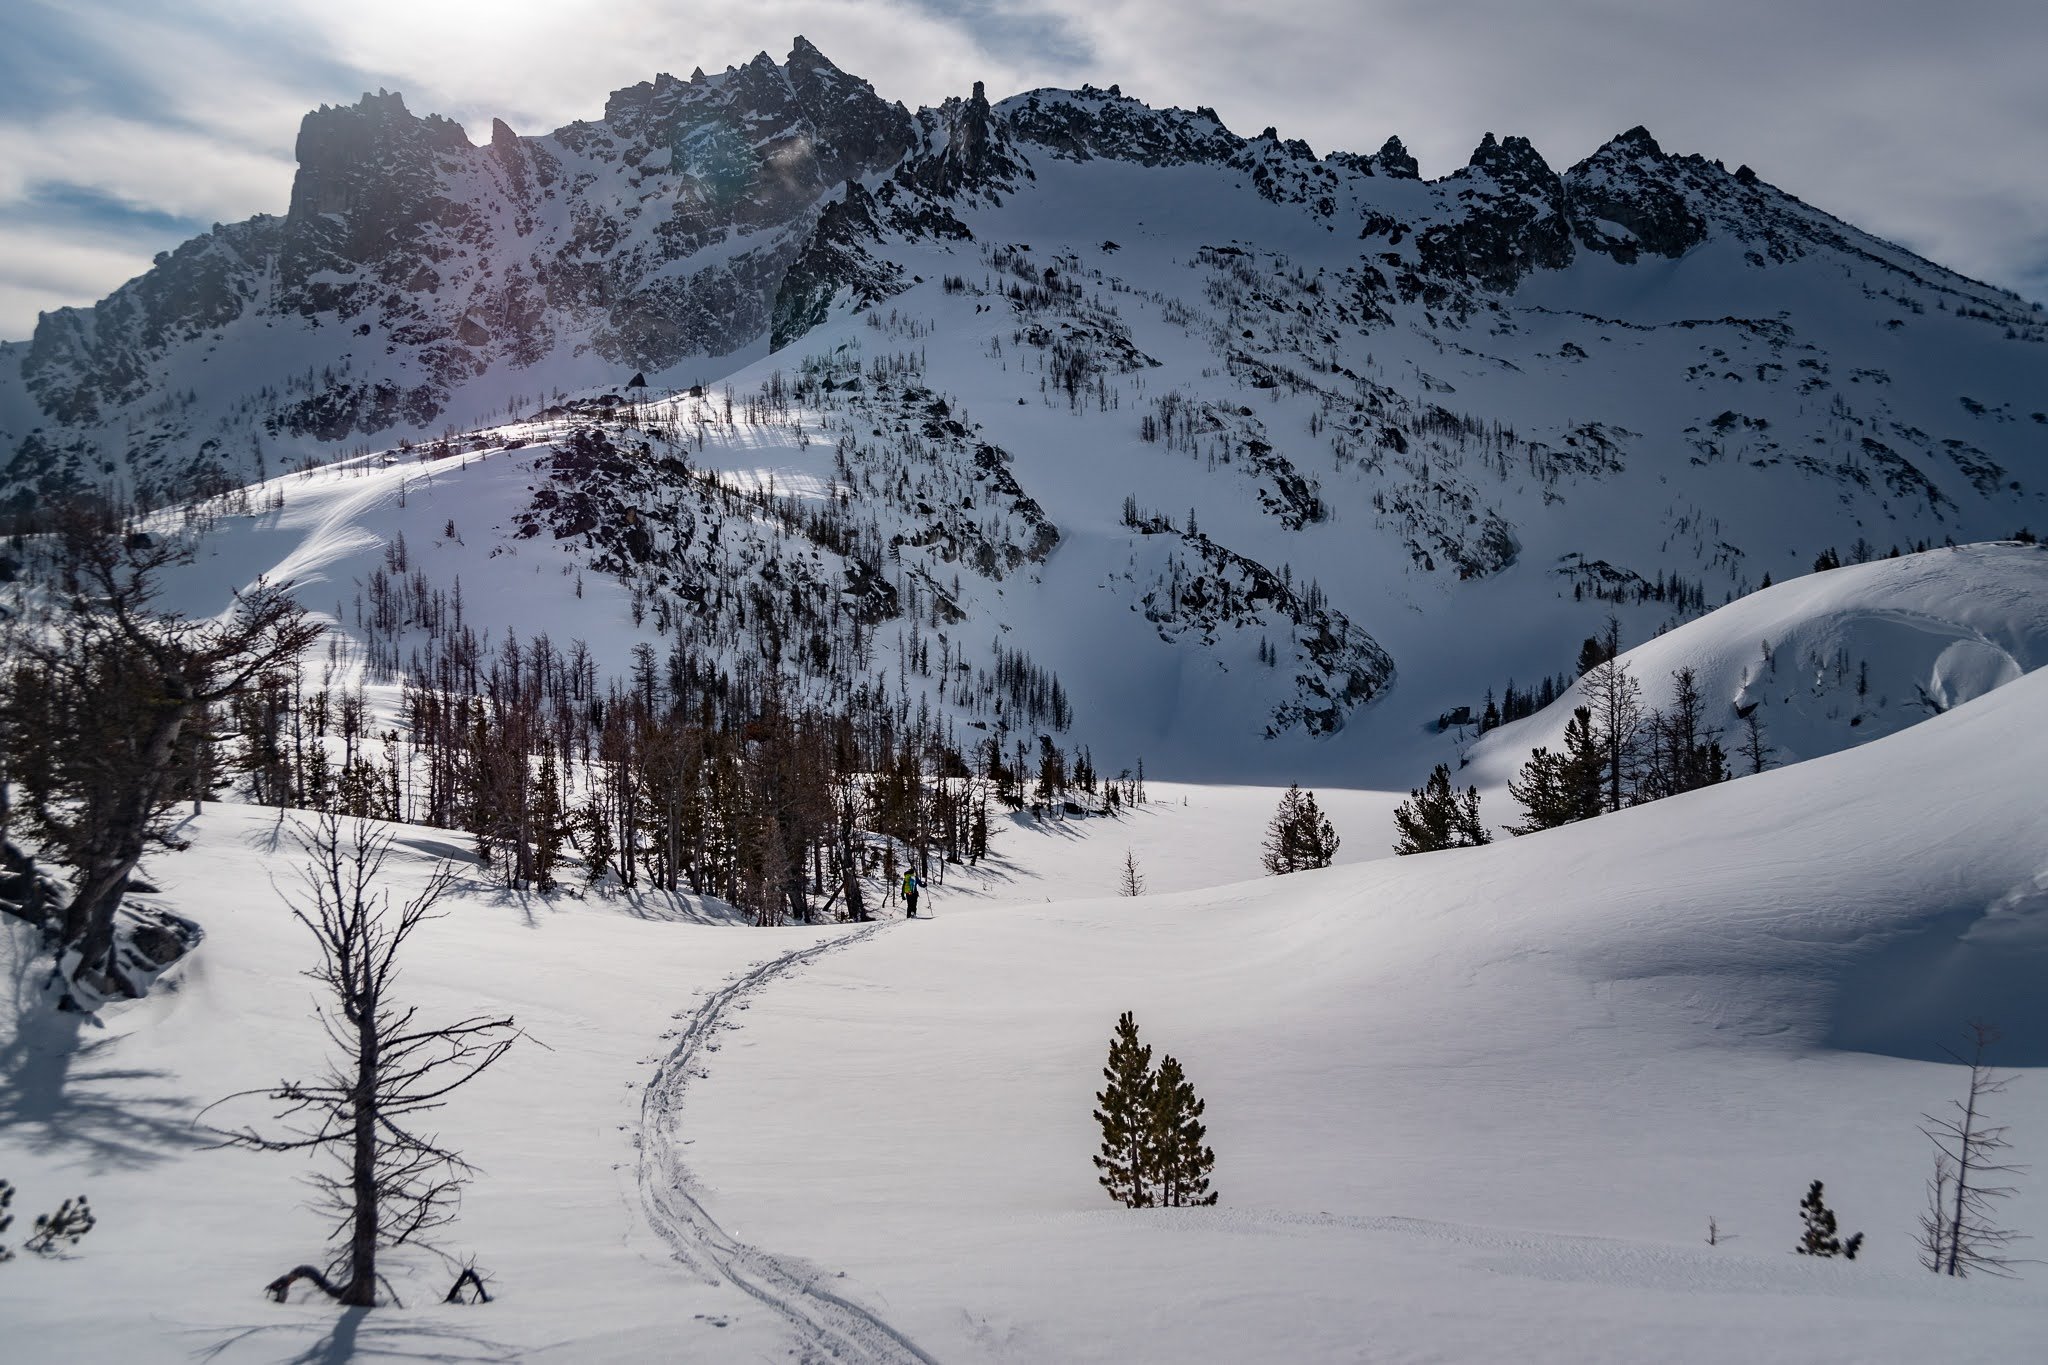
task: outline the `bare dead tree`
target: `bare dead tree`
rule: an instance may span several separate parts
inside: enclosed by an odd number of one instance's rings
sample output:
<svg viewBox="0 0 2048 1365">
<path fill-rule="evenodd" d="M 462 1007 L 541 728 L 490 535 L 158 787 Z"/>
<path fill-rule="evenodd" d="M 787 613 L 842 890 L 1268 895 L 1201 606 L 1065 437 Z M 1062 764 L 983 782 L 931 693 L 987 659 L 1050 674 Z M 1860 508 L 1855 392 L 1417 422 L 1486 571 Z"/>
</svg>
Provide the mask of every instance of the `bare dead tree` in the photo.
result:
<svg viewBox="0 0 2048 1365">
<path fill-rule="evenodd" d="M 1616 811 L 1624 805 L 1639 762 L 1642 738 L 1649 719 L 1642 702 L 1640 685 L 1618 657 L 1620 647 L 1619 620 L 1610 615 L 1601 646 L 1606 657 L 1586 673 L 1579 684 L 1590 708 L 1592 736 L 1601 756 L 1606 811 Z"/>
<path fill-rule="evenodd" d="M 1744 725 L 1743 736 L 1738 746 L 1738 754 L 1748 763 L 1748 772 L 1752 775 L 1765 771 L 1769 764 L 1770 746 L 1766 739 L 1761 719 L 1761 704 L 1753 704 L 1748 713 L 1742 717 Z"/>
<path fill-rule="evenodd" d="M 1137 897 L 1143 895 L 1146 889 L 1146 881 L 1135 859 L 1134 853 L 1128 849 L 1119 874 L 1119 895 L 1125 897 Z"/>
<path fill-rule="evenodd" d="M 1998 1029 L 1979 1019 L 1966 1025 L 1967 1054 L 1944 1048 L 1948 1055 L 1969 1070 L 1965 1098 L 1950 1101 L 1953 1112 L 1939 1116 L 1923 1114 L 1923 1132 L 1936 1147 L 1935 1170 L 1928 1184 L 1929 1207 L 1921 1216 L 1921 1263 L 1936 1273 L 1959 1277 L 1978 1271 L 2008 1278 L 2022 1261 L 2010 1252 L 2024 1236 L 1995 1222 L 1994 1205 L 2014 1193 L 2014 1186 L 2000 1182 L 2024 1172 L 2025 1167 L 2000 1160 L 1997 1154 L 2008 1149 L 2007 1126 L 1990 1123 L 1983 1111 L 1983 1101 L 2006 1090 L 2013 1076 L 1993 1069 L 1984 1061 L 1988 1049 L 2001 1038 Z"/>
<path fill-rule="evenodd" d="M 317 939 L 322 961 L 306 974 L 321 985 L 327 1002 L 317 1013 L 337 1054 L 328 1070 L 314 1081 L 285 1080 L 270 1088 L 243 1092 L 227 1100 L 261 1095 L 284 1106 L 275 1116 L 284 1131 L 267 1134 L 250 1127 L 222 1131 L 223 1144 L 273 1152 L 315 1150 L 335 1157 L 343 1171 L 313 1175 L 318 1207 L 335 1217 L 331 1240 L 340 1244 L 325 1271 L 301 1265 L 266 1288 L 281 1303 L 295 1281 L 306 1278 L 342 1304 L 368 1307 L 377 1304 L 377 1251 L 417 1243 L 457 1215 L 460 1189 L 475 1169 L 440 1138 L 417 1128 L 419 1116 L 443 1106 L 448 1095 L 498 1060 L 517 1037 L 513 1019 L 474 1016 L 431 1028 L 392 995 L 402 948 L 453 884 L 453 871 L 445 863 L 394 913 L 381 882 L 394 837 L 368 822 L 325 813 L 294 831 L 310 859 L 301 870 L 303 890 L 289 899 L 294 915 Z"/>
<path fill-rule="evenodd" d="M 192 732 L 207 709 L 238 694 L 281 663 L 295 658 L 324 630 L 279 586 L 261 584 L 238 595 L 224 618 L 196 622 L 156 608 L 161 573 L 191 554 L 183 545 L 116 524 L 85 509 L 60 518 L 58 576 L 65 600 L 47 630 L 22 633 L 0 689 L 0 741 L 10 750 L 27 826 L 51 857 L 73 873 L 73 893 L 59 924 L 59 963 L 69 982 L 99 993 L 134 993 L 114 964 L 115 915 L 143 853 L 167 840 L 164 818 L 176 800 L 178 780 L 193 769 Z M 65 1002 L 88 1007 L 89 997 L 71 990 Z"/>
</svg>

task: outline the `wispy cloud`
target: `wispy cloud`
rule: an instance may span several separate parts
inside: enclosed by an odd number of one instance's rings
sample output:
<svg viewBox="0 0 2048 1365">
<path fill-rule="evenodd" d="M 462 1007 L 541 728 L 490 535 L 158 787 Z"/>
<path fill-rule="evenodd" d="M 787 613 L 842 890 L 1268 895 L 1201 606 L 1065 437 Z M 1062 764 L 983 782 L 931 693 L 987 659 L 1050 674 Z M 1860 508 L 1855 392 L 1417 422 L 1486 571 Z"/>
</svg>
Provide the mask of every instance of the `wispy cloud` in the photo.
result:
<svg viewBox="0 0 2048 1365">
<path fill-rule="evenodd" d="M 782 54 L 801 32 L 843 66 L 913 106 L 963 92 L 978 78 L 997 96 L 1039 84 L 1112 83 L 1155 103 L 1209 104 L 1241 132 L 1271 124 L 1322 149 L 1368 150 L 1398 132 L 1435 176 L 1459 166 L 1485 131 L 1524 133 L 1561 167 L 1633 123 L 1646 123 L 1668 147 L 1744 163 L 1810 202 L 1954 267 L 2039 297 L 2048 290 L 2048 182 L 2037 173 L 2048 157 L 2048 10 L 2036 0 L 1802 0 L 1665 0 L 1311 0 L 1257 7 L 1235 0 L 759 0 L 743 8 L 641 0 L 278 0 L 261 7 L 202 0 L 167 8 L 146 0 L 17 0 L 0 53 L 0 224 L 44 228 L 49 241 L 89 228 L 105 272 L 94 276 L 73 259 L 11 263 L 16 284 L 0 301 L 0 335 L 25 336 L 36 307 L 92 301 L 197 224 L 284 209 L 300 115 L 375 88 L 403 89 L 412 108 L 456 117 L 479 139 L 494 115 L 527 133 L 598 115 L 608 91 L 652 76 Z"/>
</svg>

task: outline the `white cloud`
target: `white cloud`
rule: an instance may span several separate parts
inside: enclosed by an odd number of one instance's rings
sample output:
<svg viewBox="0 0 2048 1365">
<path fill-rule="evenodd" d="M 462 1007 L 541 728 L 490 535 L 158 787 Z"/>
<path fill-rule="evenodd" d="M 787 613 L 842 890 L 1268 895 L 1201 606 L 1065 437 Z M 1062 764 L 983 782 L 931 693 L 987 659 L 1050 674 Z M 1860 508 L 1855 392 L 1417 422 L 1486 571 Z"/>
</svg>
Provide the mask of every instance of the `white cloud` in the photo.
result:
<svg viewBox="0 0 2048 1365">
<path fill-rule="evenodd" d="M 97 300 L 116 285 L 149 267 L 150 251 L 115 241 L 82 239 L 73 232 L 0 224 L 0 318 L 7 322 L 1 333 L 11 339 L 25 339 L 31 334 L 38 312 Z"/>
<path fill-rule="evenodd" d="M 106 198 L 132 208 L 211 222 L 239 219 L 263 209 L 283 210 L 295 167 L 290 159 L 235 146 L 203 131 L 157 126 L 134 120 L 75 116 L 46 118 L 32 123 L 0 122 L 0 203 L 19 204 L 31 200 L 38 186 L 66 184 L 87 187 Z"/>
</svg>

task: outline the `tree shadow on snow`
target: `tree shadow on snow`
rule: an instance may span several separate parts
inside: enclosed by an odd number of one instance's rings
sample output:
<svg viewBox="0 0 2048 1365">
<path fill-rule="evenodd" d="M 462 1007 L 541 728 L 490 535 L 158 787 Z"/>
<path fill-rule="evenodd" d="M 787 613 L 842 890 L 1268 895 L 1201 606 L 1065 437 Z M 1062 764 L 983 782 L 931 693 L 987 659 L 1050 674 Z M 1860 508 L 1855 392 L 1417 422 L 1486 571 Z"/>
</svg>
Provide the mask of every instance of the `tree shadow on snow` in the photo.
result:
<svg viewBox="0 0 2048 1365">
<path fill-rule="evenodd" d="M 160 1160 L 173 1151 L 205 1145 L 191 1124 L 197 1107 L 190 1098 L 165 1092 L 160 1084 L 170 1076 L 166 1071 L 115 1065 L 121 1038 L 104 1034 L 104 1025 L 94 1017 L 55 1010 L 46 985 L 50 963 L 28 932 L 16 932 L 0 948 L 7 960 L 5 1005 L 0 1005 L 0 1130 L 37 1152 L 62 1151 L 83 1156 L 98 1167 L 141 1167 Z"/>
<path fill-rule="evenodd" d="M 352 1307 L 339 1310 L 323 1336 L 286 1356 L 291 1344 L 275 1340 L 273 1334 L 307 1335 L 312 1326 L 304 1320 L 255 1325 L 234 1329 L 218 1340 L 194 1352 L 195 1359 L 209 1362 L 246 1345 L 266 1358 L 287 1361 L 292 1365 L 340 1365 L 360 1361 L 474 1362 L 519 1360 L 524 1352 L 508 1344 L 393 1308 L 374 1310 Z M 259 1348 L 253 1344 L 258 1337 L 273 1337 Z"/>
</svg>

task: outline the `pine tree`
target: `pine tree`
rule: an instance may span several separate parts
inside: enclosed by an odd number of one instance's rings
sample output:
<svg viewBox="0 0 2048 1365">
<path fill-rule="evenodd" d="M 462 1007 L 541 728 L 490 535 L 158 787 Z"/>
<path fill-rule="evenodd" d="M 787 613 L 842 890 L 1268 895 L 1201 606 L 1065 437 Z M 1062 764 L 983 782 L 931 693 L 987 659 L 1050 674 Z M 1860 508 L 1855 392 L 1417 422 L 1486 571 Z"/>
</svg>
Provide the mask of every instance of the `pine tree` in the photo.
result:
<svg viewBox="0 0 2048 1365">
<path fill-rule="evenodd" d="M 1092 1159 L 1102 1173 L 1097 1179 L 1115 1201 L 1130 1207 L 1150 1207 L 1154 1202 L 1155 1156 L 1151 1127 L 1155 1078 L 1150 1067 L 1152 1051 L 1149 1045 L 1141 1044 L 1133 1015 L 1127 1010 L 1118 1020 L 1104 1071 L 1105 1089 L 1095 1095 L 1099 1108 L 1093 1113 L 1103 1133 L 1101 1153 Z"/>
<path fill-rule="evenodd" d="M 1765 771 L 1771 746 L 1766 741 L 1760 713 L 1760 705 L 1753 703 L 1750 711 L 1744 717 L 1744 735 L 1738 751 L 1748 765 L 1751 776 Z"/>
<path fill-rule="evenodd" d="M 1303 795 L 1298 785 L 1291 785 L 1285 793 L 1267 827 L 1262 846 L 1261 866 L 1268 875 L 1285 875 L 1296 870 L 1296 842 L 1303 802 Z"/>
<path fill-rule="evenodd" d="M 592 802 L 578 809 L 577 818 L 582 827 L 586 846 L 584 850 L 588 881 L 594 884 L 611 871 L 616 855 L 616 849 L 612 838 L 610 821 L 596 803 Z"/>
<path fill-rule="evenodd" d="M 532 859 L 535 889 L 544 892 L 556 889 L 554 870 L 560 861 L 562 845 L 568 832 L 560 798 L 560 783 L 553 745 L 544 743 L 531 808 L 534 841 Z"/>
<path fill-rule="evenodd" d="M 1134 854 L 1128 850 L 1120 872 L 1119 883 L 1119 895 L 1126 897 L 1136 897 L 1144 894 L 1146 887 L 1145 880 L 1136 862 Z"/>
<path fill-rule="evenodd" d="M 1329 866 L 1340 844 L 1332 823 L 1321 811 L 1312 793 L 1304 793 L 1298 785 L 1292 785 L 1283 796 L 1267 829 L 1262 848 L 1261 866 L 1268 874 L 1277 875 Z"/>
<path fill-rule="evenodd" d="M 1801 1241 L 1795 1249 L 1798 1254 L 1827 1258 L 1839 1256 L 1853 1262 L 1860 1249 L 1865 1236 L 1860 1232 L 1844 1241 L 1837 1235 L 1838 1226 L 1836 1215 L 1824 1203 L 1822 1181 L 1814 1180 L 1800 1205 L 1803 1227 Z"/>
<path fill-rule="evenodd" d="M 1536 748 L 1516 778 L 1509 780 L 1509 793 L 1525 807 L 1529 815 L 1523 824 L 1509 828 L 1518 836 L 1590 818 L 1601 813 L 1601 759 L 1591 740 L 1589 708 L 1578 707 L 1567 725 L 1562 753 L 1552 754 L 1545 748 Z"/>
<path fill-rule="evenodd" d="M 1582 694 L 1589 699 L 1591 737 L 1602 758 L 1606 811 L 1619 810 L 1631 795 L 1639 765 L 1642 735 L 1648 716 L 1642 704 L 1640 685 L 1619 658 L 1618 623 L 1611 618 L 1603 648 L 1609 651 L 1609 657 L 1590 671 L 1581 682 Z"/>
<path fill-rule="evenodd" d="M 1206 1127 L 1200 1122 L 1206 1103 L 1197 1096 L 1179 1061 L 1169 1054 L 1162 1059 L 1153 1082 L 1150 1109 L 1150 1138 L 1156 1154 L 1159 1204 L 1170 1207 L 1214 1205 L 1219 1197 L 1208 1185 L 1215 1158 L 1214 1150 L 1205 1145 Z"/>
<path fill-rule="evenodd" d="M 1333 859 L 1340 842 L 1332 823 L 1317 805 L 1313 792 L 1304 793 L 1296 839 L 1299 867 L 1310 869 L 1328 867 Z"/>
<path fill-rule="evenodd" d="M 1411 854 L 1487 844 L 1491 836 L 1479 819 L 1479 797 L 1475 787 L 1468 787 L 1462 797 L 1452 789 L 1447 765 L 1437 764 L 1422 789 L 1411 789 L 1409 800 L 1396 809 L 1395 820 L 1399 837 L 1393 849 L 1398 854 Z"/>
</svg>

